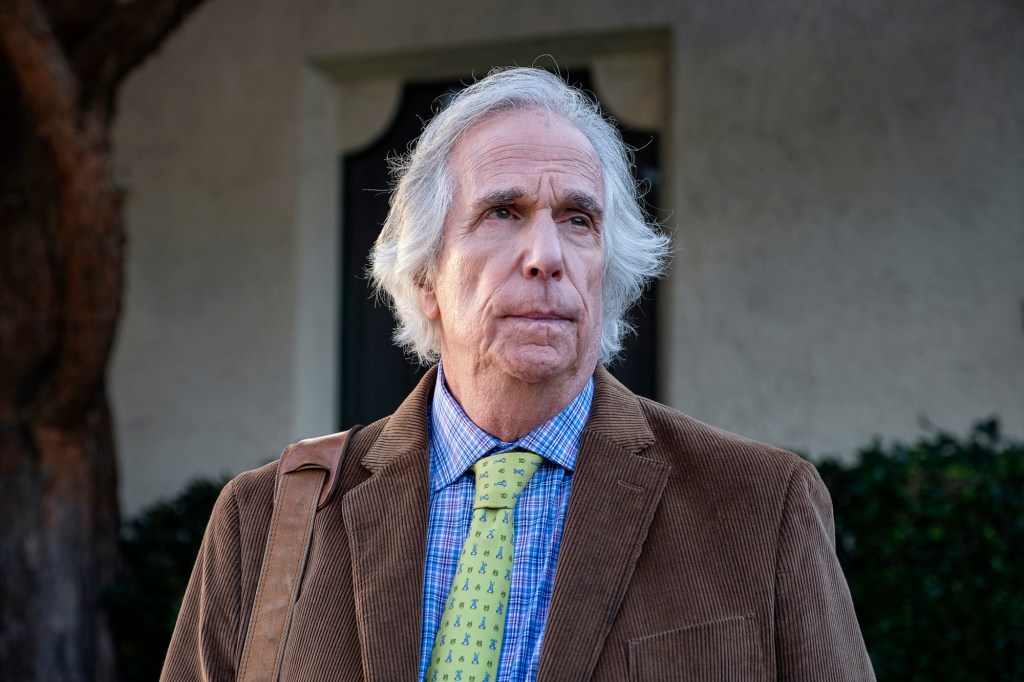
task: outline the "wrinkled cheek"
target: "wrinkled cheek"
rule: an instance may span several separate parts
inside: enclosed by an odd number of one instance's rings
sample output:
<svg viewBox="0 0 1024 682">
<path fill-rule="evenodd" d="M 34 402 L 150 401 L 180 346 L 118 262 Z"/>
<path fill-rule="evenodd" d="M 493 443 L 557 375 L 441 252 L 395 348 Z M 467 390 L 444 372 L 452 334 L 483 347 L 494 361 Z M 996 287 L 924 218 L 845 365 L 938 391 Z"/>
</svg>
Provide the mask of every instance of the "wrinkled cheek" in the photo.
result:
<svg viewBox="0 0 1024 682">
<path fill-rule="evenodd" d="M 597 353 L 600 346 L 603 329 L 603 301 L 600 295 L 600 288 L 598 288 L 598 293 L 594 304 L 589 312 L 591 316 L 588 333 L 580 340 L 581 354 L 585 354 L 589 352 Z"/>
</svg>

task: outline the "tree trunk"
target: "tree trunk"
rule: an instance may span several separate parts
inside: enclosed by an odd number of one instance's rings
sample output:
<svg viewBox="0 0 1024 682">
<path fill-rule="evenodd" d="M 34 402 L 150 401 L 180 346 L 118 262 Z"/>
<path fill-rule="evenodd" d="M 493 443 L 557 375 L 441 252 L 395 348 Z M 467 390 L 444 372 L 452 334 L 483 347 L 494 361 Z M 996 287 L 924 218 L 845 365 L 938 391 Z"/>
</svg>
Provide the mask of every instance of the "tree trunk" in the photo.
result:
<svg viewBox="0 0 1024 682">
<path fill-rule="evenodd" d="M 115 459 L 107 401 L 102 379 L 119 309 L 122 267 L 118 197 L 95 187 L 68 188 L 63 182 L 49 147 L 34 130 L 19 97 L 4 97 L 2 135 L 3 165 L 0 234 L 0 309 L 3 321 L 0 330 L 0 491 L 0 518 L 5 520 L 0 542 L 0 670 L 11 680 L 116 680 L 112 642 L 102 599 L 115 574 L 118 525 Z M 81 202 L 67 196 L 75 191 L 88 194 L 84 216 Z M 112 238 L 114 243 L 97 248 L 88 241 Z M 5 74 L 3 91 L 10 93 L 11 74 Z M 89 298 L 106 299 L 97 307 Z"/>
<path fill-rule="evenodd" d="M 71 682 L 116 679 L 113 645 L 103 603 L 104 590 L 110 587 L 116 567 L 117 516 L 114 455 L 110 439 L 110 425 L 102 388 L 87 411 L 86 422 L 75 427 L 24 425 L 4 429 L 0 438 L 0 486 L 5 491 L 0 507 L 6 528 L 0 539 L 4 568 L 0 594 L 0 665 L 7 680 L 58 680 Z"/>
<path fill-rule="evenodd" d="M 109 133 L 116 88 L 126 73 L 148 55 L 200 0 L 75 1 L 0 0 L 0 111 L 0 521 L 0 677 L 21 682 L 116 680 L 116 663 L 103 599 L 116 574 L 119 525 L 112 426 L 104 380 L 120 310 L 124 266 L 121 197 L 112 177 Z"/>
</svg>

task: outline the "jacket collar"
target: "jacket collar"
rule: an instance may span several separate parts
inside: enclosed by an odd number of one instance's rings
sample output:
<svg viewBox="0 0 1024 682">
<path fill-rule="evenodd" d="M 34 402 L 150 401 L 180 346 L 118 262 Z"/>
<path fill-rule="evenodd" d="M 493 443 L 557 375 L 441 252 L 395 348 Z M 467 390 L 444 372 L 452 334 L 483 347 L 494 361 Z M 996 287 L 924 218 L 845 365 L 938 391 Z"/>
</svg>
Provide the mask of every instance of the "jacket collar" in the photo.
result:
<svg viewBox="0 0 1024 682">
<path fill-rule="evenodd" d="M 589 417 L 584 432 L 609 442 L 632 455 L 653 444 L 655 439 L 642 412 L 638 398 L 610 374 L 603 366 L 599 365 L 594 372 L 594 397 Z M 374 472 L 414 451 L 426 452 L 429 446 L 428 413 L 438 369 L 434 366 L 427 371 L 418 384 L 389 419 L 376 442 L 362 459 L 363 466 Z"/>
<path fill-rule="evenodd" d="M 388 419 L 377 440 L 364 456 L 361 462 L 365 468 L 374 473 L 391 463 L 414 452 L 427 453 L 429 445 L 428 428 L 428 412 L 437 374 L 437 367 L 433 366 L 427 371 L 416 386 L 399 407 Z"/>
<path fill-rule="evenodd" d="M 639 453 L 655 442 L 655 437 L 640 406 L 640 399 L 610 374 L 604 367 L 599 365 L 594 373 L 595 385 L 595 393 L 590 416 L 585 431 L 594 437 L 606 440 L 622 451 L 631 454 Z"/>
</svg>

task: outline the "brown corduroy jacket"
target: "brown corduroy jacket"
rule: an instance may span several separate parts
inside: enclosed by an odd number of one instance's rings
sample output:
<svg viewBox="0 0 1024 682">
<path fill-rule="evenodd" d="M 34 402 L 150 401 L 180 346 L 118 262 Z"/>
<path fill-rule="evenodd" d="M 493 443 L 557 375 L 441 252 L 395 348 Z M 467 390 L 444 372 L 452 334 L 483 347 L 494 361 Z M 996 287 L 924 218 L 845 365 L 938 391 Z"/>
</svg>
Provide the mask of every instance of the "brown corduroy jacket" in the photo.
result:
<svg viewBox="0 0 1024 682">
<path fill-rule="evenodd" d="M 598 367 L 593 407 L 581 440 L 540 662 L 538 680 L 807 681 L 862 681 L 874 679 L 846 583 L 836 558 L 830 499 L 813 466 L 790 453 L 719 430 L 633 394 Z M 415 680 L 418 672 L 428 505 L 428 442 L 426 418 L 435 378 L 433 369 L 393 415 L 361 430 L 353 437 L 342 469 L 339 494 L 317 515 L 309 560 L 286 647 L 281 679 L 290 681 Z M 237 477 L 226 486 L 215 507 L 184 601 L 163 671 L 162 680 L 234 681 L 254 597 L 271 514 L 276 462 Z"/>
</svg>

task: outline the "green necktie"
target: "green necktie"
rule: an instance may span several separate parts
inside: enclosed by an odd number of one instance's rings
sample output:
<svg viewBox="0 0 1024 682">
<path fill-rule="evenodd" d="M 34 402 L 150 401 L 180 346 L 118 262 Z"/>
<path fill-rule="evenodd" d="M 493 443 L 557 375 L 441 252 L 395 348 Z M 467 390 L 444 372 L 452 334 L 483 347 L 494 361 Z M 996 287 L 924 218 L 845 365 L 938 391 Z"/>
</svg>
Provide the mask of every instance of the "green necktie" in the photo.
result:
<svg viewBox="0 0 1024 682">
<path fill-rule="evenodd" d="M 513 530 L 514 508 L 521 492 L 543 461 L 541 456 L 531 453 L 514 451 L 482 458 L 473 466 L 476 482 L 473 515 L 469 533 L 464 544 L 448 599 L 441 617 L 426 677 L 427 682 L 495 682 L 501 652 L 513 563 Z"/>
</svg>

